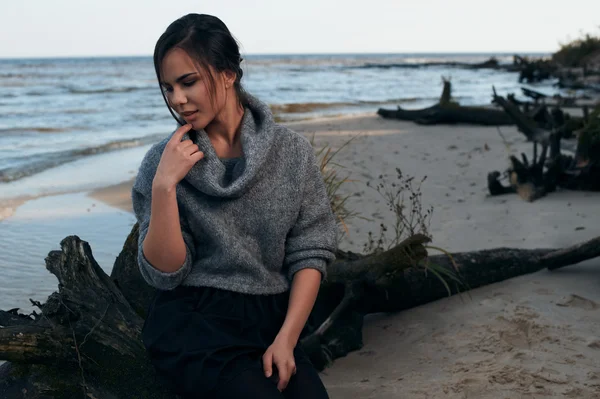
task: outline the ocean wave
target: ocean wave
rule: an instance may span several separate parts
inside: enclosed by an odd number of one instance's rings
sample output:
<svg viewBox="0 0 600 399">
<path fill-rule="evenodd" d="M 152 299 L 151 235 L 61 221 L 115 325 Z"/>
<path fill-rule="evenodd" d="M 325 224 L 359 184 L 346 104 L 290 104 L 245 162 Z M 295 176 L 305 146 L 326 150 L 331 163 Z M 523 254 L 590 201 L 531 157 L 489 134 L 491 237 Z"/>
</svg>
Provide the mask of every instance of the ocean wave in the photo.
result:
<svg viewBox="0 0 600 399">
<path fill-rule="evenodd" d="M 26 132 L 51 133 L 57 133 L 71 131 L 73 128 L 64 128 L 42 127 L 19 127 L 17 128 L 0 128 L 0 134 L 6 134 Z"/>
<path fill-rule="evenodd" d="M 280 87 L 277 87 L 276 89 L 277 91 L 288 92 L 303 92 L 308 91 L 308 89 L 303 87 L 293 87 L 284 86 Z"/>
<path fill-rule="evenodd" d="M 29 75 L 21 74 L 20 73 L 6 72 L 7 73 L 0 72 L 0 78 L 26 78 L 30 77 Z"/>
<path fill-rule="evenodd" d="M 25 87 L 27 86 L 26 82 L 22 81 L 0 81 L 0 87 L 10 88 L 17 87 Z"/>
<path fill-rule="evenodd" d="M 484 65 L 490 63 L 490 66 L 499 65 L 503 65 L 503 63 L 496 59 L 497 65 L 490 59 L 487 60 L 480 62 L 443 61 L 406 62 L 396 63 L 366 63 L 359 65 L 342 66 L 341 69 L 414 69 L 432 67 L 449 67 L 472 68 L 477 67 L 484 68 Z"/>
<path fill-rule="evenodd" d="M 302 113 L 311 112 L 322 109 L 342 107 L 355 106 L 357 103 L 347 102 L 335 102 L 329 103 L 309 102 L 304 103 L 298 103 L 276 104 L 270 104 L 271 111 L 274 113 Z"/>
<path fill-rule="evenodd" d="M 157 86 L 143 86 L 141 87 L 119 87 L 93 88 L 83 88 L 65 87 L 69 93 L 74 94 L 93 94 L 116 93 L 125 93 L 137 91 L 158 90 Z"/>
<path fill-rule="evenodd" d="M 168 120 L 172 120 L 172 116 L 167 113 L 157 112 L 153 112 L 151 113 L 134 113 L 129 115 L 124 119 L 127 121 L 147 121 Z"/>
<path fill-rule="evenodd" d="M 166 136 L 163 134 L 157 134 L 142 137 L 110 142 L 94 147 L 83 148 L 43 154 L 39 154 L 34 158 L 27 156 L 12 158 L 12 163 L 22 163 L 17 166 L 0 169 L 0 183 L 6 183 L 18 180 L 44 171 L 45 170 L 88 156 L 129 148 L 138 147 L 155 142 Z"/>
<path fill-rule="evenodd" d="M 47 91 L 34 90 L 23 93 L 27 96 L 35 97 L 46 96 L 51 96 L 59 94 L 73 94 L 77 95 L 82 94 L 95 94 L 118 93 L 126 93 L 138 91 L 148 91 L 154 89 L 158 91 L 157 87 L 153 86 L 131 87 L 114 87 L 92 88 L 79 88 L 67 86 L 58 86 L 59 91 L 56 91 L 56 86 Z"/>
<path fill-rule="evenodd" d="M 64 112 L 66 114 L 91 114 L 101 112 L 97 109 L 66 109 L 68 110 L 61 111 Z"/>
<path fill-rule="evenodd" d="M 433 63 L 365 63 L 365 64 L 353 66 L 347 66 L 342 68 L 347 69 L 382 69 L 403 68 L 418 68 L 426 66 L 431 66 Z"/>
<path fill-rule="evenodd" d="M 40 91 L 32 90 L 34 91 L 29 91 L 25 93 L 25 96 L 36 97 L 53 95 L 57 94 L 51 91 Z"/>
<path fill-rule="evenodd" d="M 406 104 L 409 103 L 433 101 L 437 101 L 440 97 L 433 97 L 429 98 L 423 97 L 405 97 L 407 98 L 402 98 L 378 100 L 359 100 L 351 102 L 330 102 L 326 103 L 318 102 L 293 103 L 279 104 L 270 104 L 269 106 L 272 112 L 276 114 L 308 113 L 335 108 L 345 108 L 362 107 L 372 105 Z"/>
</svg>

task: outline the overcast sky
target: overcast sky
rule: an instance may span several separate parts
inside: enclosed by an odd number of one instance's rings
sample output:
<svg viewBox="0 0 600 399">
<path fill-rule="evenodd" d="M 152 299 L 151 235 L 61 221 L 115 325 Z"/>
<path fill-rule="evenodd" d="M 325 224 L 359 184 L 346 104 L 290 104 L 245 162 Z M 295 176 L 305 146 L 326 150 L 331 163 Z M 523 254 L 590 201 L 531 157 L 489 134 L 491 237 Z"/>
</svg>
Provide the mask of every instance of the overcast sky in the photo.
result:
<svg viewBox="0 0 600 399">
<path fill-rule="evenodd" d="M 127 55 L 151 55 L 157 39 L 171 21 L 190 12 L 214 14 L 224 21 L 241 44 L 243 54 L 296 53 L 499 52 L 552 52 L 558 48 L 559 43 L 579 36 L 580 31 L 598 33 L 600 22 L 600 0 L 571 0 L 567 2 L 548 0 L 337 0 L 219 0 L 205 1 L 171 0 L 0 0 L 0 58 L 35 57 Z"/>
</svg>

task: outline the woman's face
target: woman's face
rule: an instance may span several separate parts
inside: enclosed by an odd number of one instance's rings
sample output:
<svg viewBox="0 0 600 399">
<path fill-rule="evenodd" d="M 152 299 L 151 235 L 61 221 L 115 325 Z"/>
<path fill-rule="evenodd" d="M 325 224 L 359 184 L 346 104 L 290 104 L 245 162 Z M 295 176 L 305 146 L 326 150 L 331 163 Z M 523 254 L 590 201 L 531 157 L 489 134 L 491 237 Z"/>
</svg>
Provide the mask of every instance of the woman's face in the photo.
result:
<svg viewBox="0 0 600 399">
<path fill-rule="evenodd" d="M 200 70 L 192 58 L 183 49 L 175 48 L 167 53 L 162 62 L 161 68 L 162 86 L 168 101 L 173 110 L 180 115 L 182 119 L 191 124 L 194 130 L 203 129 L 212 122 L 224 107 L 226 98 L 226 83 L 220 74 L 210 71 Z M 214 79 L 215 89 L 213 101 L 211 101 L 209 77 L 206 73 L 211 73 Z"/>
</svg>

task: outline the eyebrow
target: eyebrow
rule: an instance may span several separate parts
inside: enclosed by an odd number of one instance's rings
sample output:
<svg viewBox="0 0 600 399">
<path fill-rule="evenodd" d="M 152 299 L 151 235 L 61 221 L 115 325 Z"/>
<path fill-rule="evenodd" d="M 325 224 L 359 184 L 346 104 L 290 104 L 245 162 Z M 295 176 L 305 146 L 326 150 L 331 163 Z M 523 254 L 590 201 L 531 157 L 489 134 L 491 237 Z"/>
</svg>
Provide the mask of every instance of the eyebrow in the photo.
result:
<svg viewBox="0 0 600 399">
<path fill-rule="evenodd" d="M 197 74 L 197 72 L 193 72 L 182 75 L 175 80 L 176 83 L 182 82 L 181 81 L 190 76 L 193 75 Z M 163 85 L 168 85 L 168 83 L 164 82 L 160 83 Z"/>
</svg>

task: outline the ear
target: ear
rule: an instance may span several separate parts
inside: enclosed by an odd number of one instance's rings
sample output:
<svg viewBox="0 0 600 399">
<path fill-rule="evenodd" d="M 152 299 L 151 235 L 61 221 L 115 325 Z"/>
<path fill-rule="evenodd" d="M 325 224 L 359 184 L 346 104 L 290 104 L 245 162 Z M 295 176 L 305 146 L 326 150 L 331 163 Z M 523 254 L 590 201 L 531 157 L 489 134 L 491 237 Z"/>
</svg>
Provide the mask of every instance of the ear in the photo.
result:
<svg viewBox="0 0 600 399">
<path fill-rule="evenodd" d="M 236 73 L 230 70 L 225 70 L 222 72 L 223 80 L 224 78 L 225 87 L 228 88 L 232 87 L 235 81 L 237 76 Z"/>
</svg>

